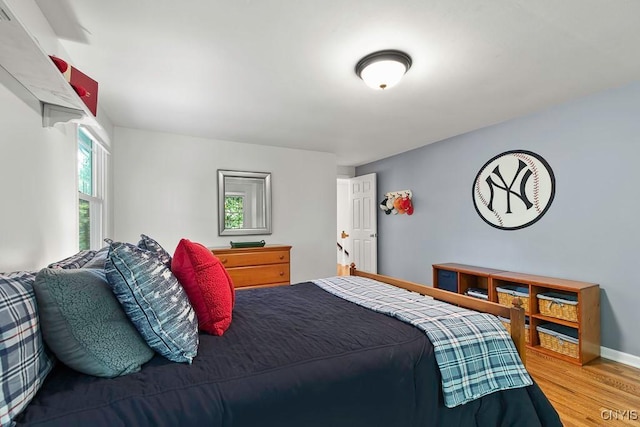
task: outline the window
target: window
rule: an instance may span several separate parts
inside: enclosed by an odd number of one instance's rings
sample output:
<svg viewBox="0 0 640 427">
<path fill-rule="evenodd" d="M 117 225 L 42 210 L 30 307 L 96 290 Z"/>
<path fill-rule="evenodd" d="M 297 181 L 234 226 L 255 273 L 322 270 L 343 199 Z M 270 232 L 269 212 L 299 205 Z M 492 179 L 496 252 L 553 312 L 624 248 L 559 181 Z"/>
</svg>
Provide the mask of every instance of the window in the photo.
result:
<svg viewBox="0 0 640 427">
<path fill-rule="evenodd" d="M 229 195 L 225 197 L 225 228 L 233 229 L 237 229 L 244 228 L 244 196 L 240 195 Z"/>
<path fill-rule="evenodd" d="M 78 177 L 78 189 L 79 201 L 78 205 L 79 241 L 79 249 L 82 250 L 99 248 L 103 239 L 104 229 L 105 201 L 105 186 L 107 153 L 97 141 L 83 128 L 79 128 L 78 133 L 77 167 Z"/>
</svg>

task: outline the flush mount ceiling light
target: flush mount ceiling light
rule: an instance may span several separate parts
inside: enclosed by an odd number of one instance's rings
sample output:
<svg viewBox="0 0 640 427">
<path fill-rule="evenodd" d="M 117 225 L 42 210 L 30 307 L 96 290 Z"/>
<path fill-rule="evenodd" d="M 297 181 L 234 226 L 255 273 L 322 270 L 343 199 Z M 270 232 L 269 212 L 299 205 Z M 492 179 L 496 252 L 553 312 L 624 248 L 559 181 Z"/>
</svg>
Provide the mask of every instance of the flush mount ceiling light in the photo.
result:
<svg viewBox="0 0 640 427">
<path fill-rule="evenodd" d="M 395 50 L 384 50 L 369 54 L 360 60 L 355 67 L 356 74 L 370 87 L 377 90 L 387 89 L 397 84 L 405 73 L 410 69 L 412 62 L 411 57 L 407 54 L 403 52 Z"/>
</svg>

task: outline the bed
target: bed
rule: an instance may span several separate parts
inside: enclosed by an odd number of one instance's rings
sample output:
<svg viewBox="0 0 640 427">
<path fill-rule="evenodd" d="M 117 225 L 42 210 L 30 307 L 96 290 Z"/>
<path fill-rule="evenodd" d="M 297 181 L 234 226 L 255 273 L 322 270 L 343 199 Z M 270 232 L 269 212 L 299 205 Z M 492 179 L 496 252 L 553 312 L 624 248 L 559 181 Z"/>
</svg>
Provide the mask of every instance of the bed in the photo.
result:
<svg viewBox="0 0 640 427">
<path fill-rule="evenodd" d="M 222 337 L 201 335 L 198 355 L 191 365 L 173 363 L 156 355 L 140 372 L 112 379 L 97 378 L 77 373 L 60 364 L 53 370 L 34 399 L 16 421 L 18 426 L 212 426 L 219 427 L 285 426 L 368 426 L 496 426 L 500 425 L 543 426 L 561 425 L 558 415 L 537 385 L 495 392 L 465 404 L 449 408 L 443 401 L 441 375 L 434 354 L 434 347 L 424 332 L 409 324 L 335 296 L 313 283 L 308 282 L 288 286 L 237 291 L 232 325 Z M 524 315 L 521 308 L 509 308 L 446 293 L 406 281 L 359 272 L 352 267 L 351 274 L 426 294 L 457 304 L 511 318 L 514 341 L 524 357 Z"/>
</svg>

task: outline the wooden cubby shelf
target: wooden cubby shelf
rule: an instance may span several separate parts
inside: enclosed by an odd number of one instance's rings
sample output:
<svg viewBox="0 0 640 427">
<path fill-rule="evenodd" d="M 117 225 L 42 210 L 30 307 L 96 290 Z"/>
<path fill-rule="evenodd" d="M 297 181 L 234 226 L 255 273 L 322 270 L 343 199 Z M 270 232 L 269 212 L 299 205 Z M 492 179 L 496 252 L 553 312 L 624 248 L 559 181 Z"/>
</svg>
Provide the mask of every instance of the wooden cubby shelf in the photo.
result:
<svg viewBox="0 0 640 427">
<path fill-rule="evenodd" d="M 529 349 L 576 364 L 583 365 L 600 356 L 600 290 L 598 284 L 500 270 L 453 263 L 433 264 L 433 287 L 463 294 L 470 288 L 487 289 L 489 301 L 499 302 L 497 288 L 514 286 L 528 290 L 529 297 L 528 302 L 524 307 L 529 320 Z M 557 325 L 574 329 L 578 336 L 577 356 L 575 357 L 542 347 L 537 327 L 542 325 Z M 568 320 L 540 313 L 538 295 L 549 292 L 559 292 L 577 299 L 577 313 L 576 320 Z"/>
<path fill-rule="evenodd" d="M 493 274 L 503 272 L 500 270 L 453 263 L 433 265 L 433 282 L 435 287 L 463 294 L 465 294 L 469 288 L 474 288 L 487 289 L 490 293 L 489 282 L 489 277 Z M 455 282 L 455 287 L 447 286 L 452 284 Z M 488 299 L 493 300 L 490 294 Z M 443 286 L 445 281 L 446 285 Z"/>
</svg>

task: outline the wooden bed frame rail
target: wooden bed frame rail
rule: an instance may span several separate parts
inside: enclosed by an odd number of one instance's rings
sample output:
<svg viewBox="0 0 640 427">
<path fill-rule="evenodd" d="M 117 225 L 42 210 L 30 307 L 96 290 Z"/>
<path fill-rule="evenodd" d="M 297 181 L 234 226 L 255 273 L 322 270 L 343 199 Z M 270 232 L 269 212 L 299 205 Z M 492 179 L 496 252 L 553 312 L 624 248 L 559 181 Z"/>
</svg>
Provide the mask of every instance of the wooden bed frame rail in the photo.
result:
<svg viewBox="0 0 640 427">
<path fill-rule="evenodd" d="M 525 312 L 522 306 L 522 301 L 518 298 L 514 298 L 512 307 L 508 307 L 492 302 L 486 301 L 463 295 L 387 276 L 358 271 L 352 262 L 349 272 L 351 276 L 359 276 L 368 278 L 425 295 L 441 301 L 456 305 L 473 310 L 483 312 L 510 319 L 511 333 L 511 337 L 523 363 L 526 364 L 525 321 Z"/>
</svg>

